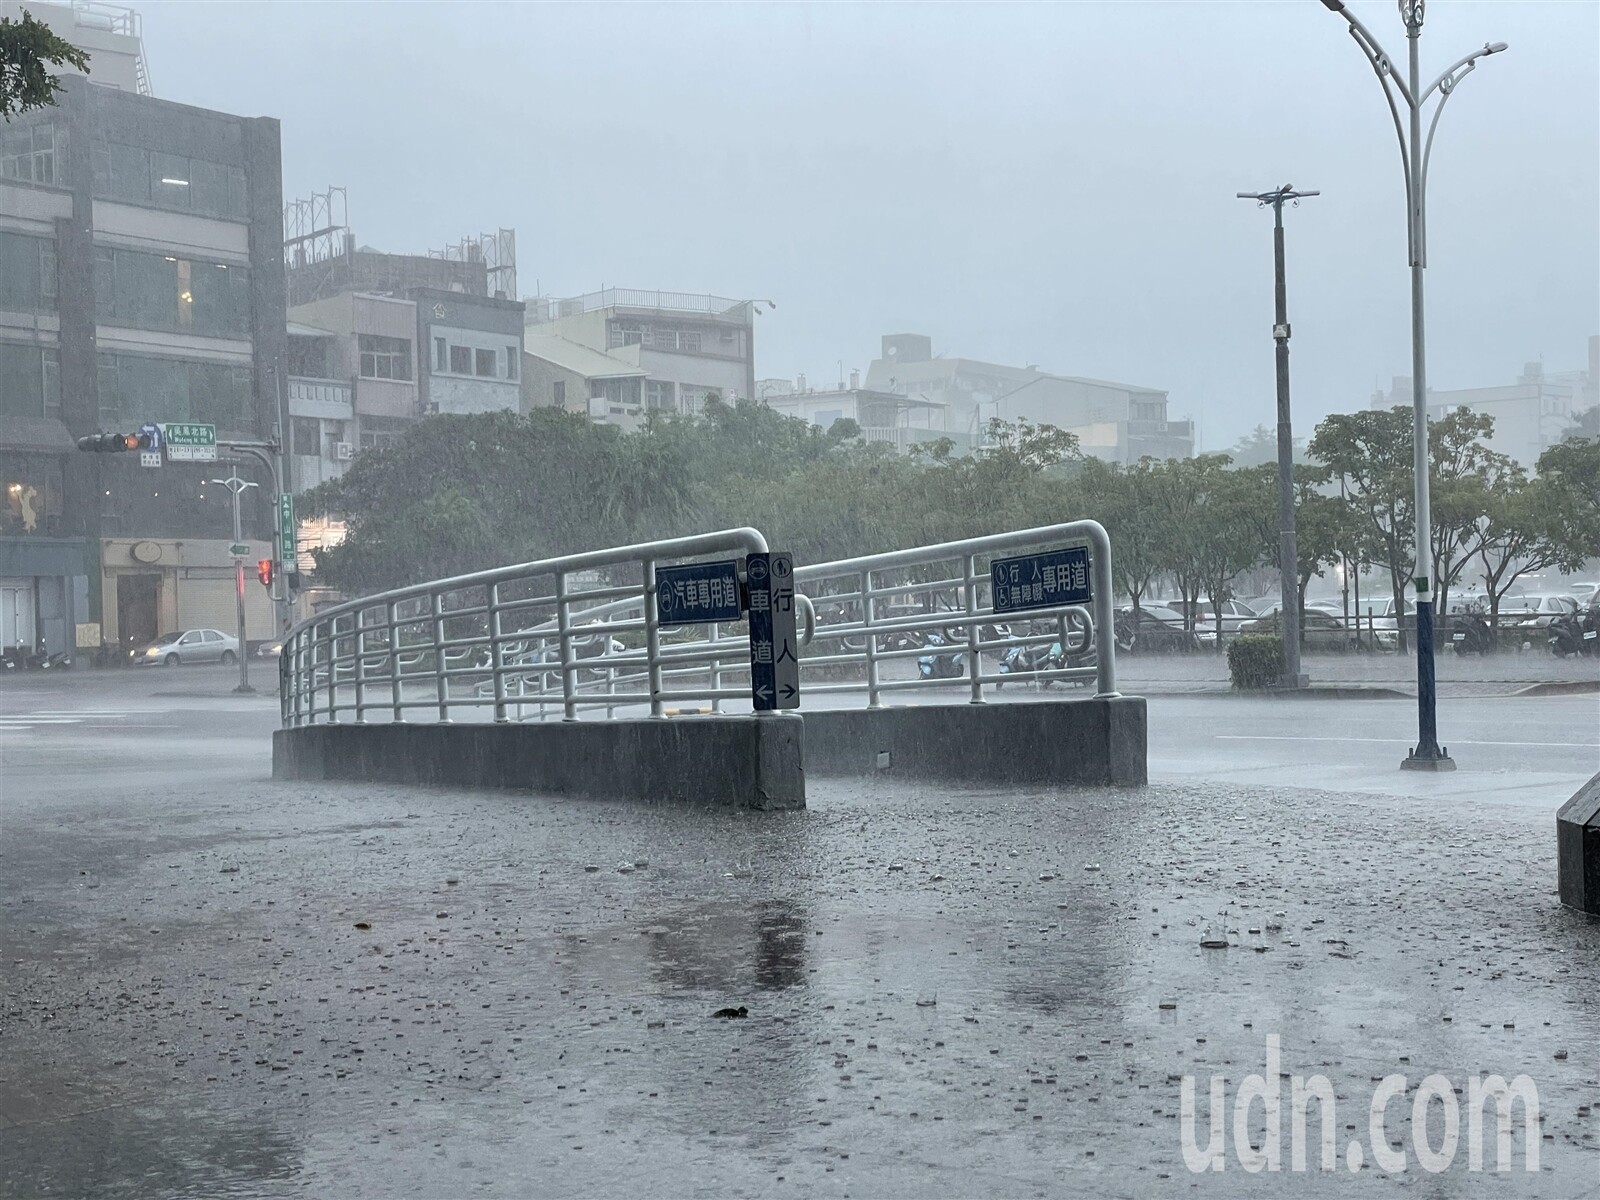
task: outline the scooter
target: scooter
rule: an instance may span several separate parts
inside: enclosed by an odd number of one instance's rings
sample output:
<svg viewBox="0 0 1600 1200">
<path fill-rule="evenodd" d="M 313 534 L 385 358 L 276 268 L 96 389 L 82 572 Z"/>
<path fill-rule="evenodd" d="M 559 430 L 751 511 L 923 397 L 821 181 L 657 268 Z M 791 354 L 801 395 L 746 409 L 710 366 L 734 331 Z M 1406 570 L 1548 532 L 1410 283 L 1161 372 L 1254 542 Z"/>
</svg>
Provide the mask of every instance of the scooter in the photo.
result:
<svg viewBox="0 0 1600 1200">
<path fill-rule="evenodd" d="M 1464 655 L 1471 653 L 1486 654 L 1495 650 L 1495 639 L 1487 619 L 1479 612 L 1462 612 L 1454 616 L 1449 636 L 1454 653 Z"/>
<path fill-rule="evenodd" d="M 924 680 L 947 679 L 963 677 L 965 673 L 964 651 L 957 650 L 945 653 L 922 654 L 917 660 L 919 677 Z M 936 632 L 925 635 L 924 646 L 930 648 L 948 647 L 955 643 Z"/>
<path fill-rule="evenodd" d="M 1039 643 L 1013 646 L 1003 655 L 997 669 L 1001 675 L 1019 678 L 1035 675 L 1039 672 L 1060 669 L 1066 665 L 1060 641 L 1048 644 Z M 1002 688 L 1007 680 L 1003 680 L 996 683 L 997 688 Z M 1047 686 L 1053 681 L 1048 679 L 1043 682 Z"/>
<path fill-rule="evenodd" d="M 1552 652 L 1559 657 L 1571 655 L 1593 656 L 1600 655 L 1600 607 L 1591 607 L 1582 612 L 1568 615 L 1556 621 L 1551 627 L 1549 641 Z"/>
</svg>

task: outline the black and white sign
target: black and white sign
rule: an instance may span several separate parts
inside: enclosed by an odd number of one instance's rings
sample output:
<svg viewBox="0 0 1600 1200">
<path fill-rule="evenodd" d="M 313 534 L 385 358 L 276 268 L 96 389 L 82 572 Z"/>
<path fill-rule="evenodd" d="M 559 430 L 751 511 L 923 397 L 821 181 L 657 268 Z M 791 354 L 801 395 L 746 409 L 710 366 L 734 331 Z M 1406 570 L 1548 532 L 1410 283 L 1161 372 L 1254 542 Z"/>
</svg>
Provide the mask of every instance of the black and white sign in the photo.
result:
<svg viewBox="0 0 1600 1200">
<path fill-rule="evenodd" d="M 729 560 L 658 568 L 656 572 L 656 599 L 659 624 L 665 626 L 738 620 L 741 615 L 740 593 L 736 561 Z"/>
<path fill-rule="evenodd" d="M 753 708 L 758 711 L 798 708 L 800 688 L 792 556 L 786 553 L 759 553 L 746 557 L 746 572 L 749 601 L 750 650 Z"/>
<path fill-rule="evenodd" d="M 1004 613 L 1087 603 L 1091 596 L 1088 551 L 1087 547 L 1074 547 L 1012 558 L 992 560 L 991 577 L 994 613 Z"/>
</svg>

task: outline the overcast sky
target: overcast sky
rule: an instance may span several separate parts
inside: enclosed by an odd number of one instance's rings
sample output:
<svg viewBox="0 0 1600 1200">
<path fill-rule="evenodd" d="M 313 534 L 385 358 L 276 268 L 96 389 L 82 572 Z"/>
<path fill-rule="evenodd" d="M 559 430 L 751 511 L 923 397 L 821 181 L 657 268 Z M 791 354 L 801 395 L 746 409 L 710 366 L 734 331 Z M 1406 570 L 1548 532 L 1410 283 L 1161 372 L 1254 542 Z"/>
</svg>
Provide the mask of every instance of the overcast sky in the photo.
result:
<svg viewBox="0 0 1600 1200">
<path fill-rule="evenodd" d="M 925 332 L 938 352 L 1167 389 L 1173 415 L 1198 418 L 1203 448 L 1222 448 L 1273 414 L 1271 218 L 1233 194 L 1287 184 L 1324 193 L 1287 214 L 1296 429 L 1303 434 L 1326 412 L 1355 408 L 1409 367 L 1409 298 L 1399 153 L 1377 81 L 1339 18 L 1312 0 L 1219 3 L 891 4 L 173 3 L 137 0 L 157 96 L 282 122 L 286 196 L 345 184 L 359 242 L 414 253 L 503 226 L 517 229 L 520 291 L 564 296 L 613 285 L 776 300 L 758 324 L 756 373 L 823 383 L 876 357 L 881 333 Z M 1511 44 L 1464 83 L 1441 120 L 1430 183 L 1429 380 L 1437 389 L 1510 383 L 1530 360 L 1553 372 L 1585 367 L 1587 336 L 1600 331 L 1600 8 L 1587 1 L 1433 2 L 1422 41 L 1425 79 L 1489 39 Z M 1352 8 L 1402 62 L 1406 43 L 1393 2 L 1352 0 Z"/>
</svg>

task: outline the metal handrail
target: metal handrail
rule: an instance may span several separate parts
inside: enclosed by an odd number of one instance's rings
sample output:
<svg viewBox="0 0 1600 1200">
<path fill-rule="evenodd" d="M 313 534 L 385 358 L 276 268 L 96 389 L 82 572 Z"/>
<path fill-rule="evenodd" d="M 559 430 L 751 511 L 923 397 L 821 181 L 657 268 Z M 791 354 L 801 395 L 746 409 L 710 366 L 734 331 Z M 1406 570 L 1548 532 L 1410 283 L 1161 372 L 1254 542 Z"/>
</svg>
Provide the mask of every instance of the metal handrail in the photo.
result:
<svg viewBox="0 0 1600 1200">
<path fill-rule="evenodd" d="M 509 705 L 527 702 L 510 694 L 534 674 L 541 678 L 539 709 L 559 704 L 566 720 L 577 719 L 580 708 L 649 703 L 651 716 L 662 717 L 665 700 L 745 698 L 749 692 L 721 687 L 723 649 L 748 646 L 745 638 L 710 638 L 699 644 L 662 645 L 654 598 L 657 565 L 724 552 L 765 553 L 768 543 L 758 530 L 746 527 L 523 563 L 396 589 L 332 606 L 295 625 L 284 638 L 280 670 L 280 716 L 285 727 L 338 722 L 342 712 L 364 724 L 369 711 L 386 710 L 397 723 L 412 709 L 436 708 L 439 723 L 451 722 L 453 710 L 492 707 L 495 722 L 509 721 Z M 575 576 L 617 566 L 638 567 L 639 584 L 580 586 Z M 668 676 L 681 677 L 690 661 L 703 662 L 698 674 L 711 673 L 713 687 L 667 689 Z M 648 680 L 644 691 L 617 692 L 617 663 L 644 668 L 626 681 Z M 644 646 L 613 654 L 611 640 L 616 632 L 644 631 Z M 606 691 L 585 687 L 580 672 L 604 671 Z M 576 647 L 603 638 L 601 655 L 579 658 Z M 559 692 L 549 694 L 544 681 L 549 674 L 561 677 Z"/>
<path fill-rule="evenodd" d="M 842 643 L 842 652 L 804 658 L 806 666 L 861 664 L 865 678 L 862 682 L 807 683 L 804 691 L 866 691 L 869 707 L 879 707 L 881 692 L 926 687 L 967 687 L 972 703 L 984 703 L 984 686 L 1016 680 L 1013 676 L 984 670 L 983 652 L 1018 645 L 1042 644 L 1057 640 L 1055 632 L 1008 638 L 985 638 L 983 629 L 1017 620 L 1057 619 L 1063 648 L 1068 648 L 1070 625 L 1078 625 L 1084 638 L 1071 657 L 1095 653 L 1094 666 L 1072 666 L 1030 673 L 1030 678 L 1045 680 L 1096 679 L 1098 697 L 1116 697 L 1113 592 L 1109 536 L 1097 521 L 1081 520 L 800 567 L 795 572 L 797 586 L 813 585 L 808 591 L 813 604 L 838 603 L 859 609 L 859 619 L 817 625 L 815 640 Z M 990 586 L 987 564 L 980 570 L 978 560 L 1025 548 L 1088 543 L 1092 584 L 1090 609 L 1072 605 L 1014 613 L 995 613 L 991 595 L 985 604 L 981 599 Z M 965 676 L 938 679 L 882 680 L 878 668 L 881 662 L 902 658 L 918 658 L 931 654 L 965 656 Z M 907 594 L 959 590 L 961 608 L 897 618 L 882 616 L 877 602 Z M 965 640 L 941 647 L 884 648 L 879 641 L 895 634 L 964 629 Z M 923 581 L 904 578 L 905 571 L 947 563 L 960 563 L 960 573 Z M 847 589 L 824 595 L 814 585 L 843 580 Z M 882 574 L 896 574 L 900 577 L 877 581 Z"/>
</svg>

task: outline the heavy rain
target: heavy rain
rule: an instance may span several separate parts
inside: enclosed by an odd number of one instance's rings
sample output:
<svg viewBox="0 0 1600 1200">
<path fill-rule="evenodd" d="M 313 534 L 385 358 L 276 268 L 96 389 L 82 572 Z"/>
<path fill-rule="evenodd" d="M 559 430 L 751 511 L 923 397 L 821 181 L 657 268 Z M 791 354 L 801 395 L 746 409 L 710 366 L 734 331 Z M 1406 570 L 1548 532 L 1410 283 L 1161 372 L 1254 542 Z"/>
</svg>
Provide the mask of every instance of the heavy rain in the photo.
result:
<svg viewBox="0 0 1600 1200">
<path fill-rule="evenodd" d="M 0 1197 L 908 1196 L 1595 1195 L 1600 1183 L 1600 93 L 1600 7 L 1576 4 L 1280 0 L 1275 4 L 233 3 L 0 0 Z"/>
</svg>

